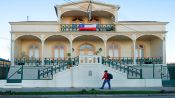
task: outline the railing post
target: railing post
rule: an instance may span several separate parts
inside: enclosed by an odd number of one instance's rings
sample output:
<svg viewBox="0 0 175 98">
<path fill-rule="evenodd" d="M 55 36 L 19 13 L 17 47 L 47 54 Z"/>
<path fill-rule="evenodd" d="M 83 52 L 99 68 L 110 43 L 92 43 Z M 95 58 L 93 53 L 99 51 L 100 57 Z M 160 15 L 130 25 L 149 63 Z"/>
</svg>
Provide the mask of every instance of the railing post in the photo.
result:
<svg viewBox="0 0 175 98">
<path fill-rule="evenodd" d="M 161 80 L 162 78 L 162 74 L 163 76 L 162 72 L 162 68 L 163 66 L 161 64 Z"/>
<path fill-rule="evenodd" d="M 52 78 L 53 80 L 53 65 L 51 68 L 51 72 Z"/>
<path fill-rule="evenodd" d="M 142 69 L 140 69 L 140 79 L 144 78 L 142 76 Z"/>
<path fill-rule="evenodd" d="M 38 69 L 38 79 L 40 79 L 40 69 Z"/>
<path fill-rule="evenodd" d="M 21 80 L 23 80 L 23 68 L 24 64 L 22 64 L 21 71 Z"/>
<path fill-rule="evenodd" d="M 154 72 L 155 70 L 155 65 L 153 63 L 153 79 L 155 76 Z"/>
<path fill-rule="evenodd" d="M 129 66 L 127 66 L 127 79 L 129 75 Z"/>
<path fill-rule="evenodd" d="M 8 78 L 8 65 L 6 65 L 6 81 Z"/>
</svg>

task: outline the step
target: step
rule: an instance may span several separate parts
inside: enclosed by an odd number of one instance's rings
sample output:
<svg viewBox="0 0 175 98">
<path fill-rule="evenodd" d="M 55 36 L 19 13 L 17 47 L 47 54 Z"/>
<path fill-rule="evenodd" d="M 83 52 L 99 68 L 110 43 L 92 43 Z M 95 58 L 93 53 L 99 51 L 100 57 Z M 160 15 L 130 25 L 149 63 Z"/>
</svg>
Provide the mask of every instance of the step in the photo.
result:
<svg viewBox="0 0 175 98">
<path fill-rule="evenodd" d="M 22 83 L 22 80 L 20 79 L 7 79 L 7 83 Z"/>
<path fill-rule="evenodd" d="M 3 88 L 22 88 L 24 86 L 20 83 L 9 83 L 5 84 Z"/>
</svg>

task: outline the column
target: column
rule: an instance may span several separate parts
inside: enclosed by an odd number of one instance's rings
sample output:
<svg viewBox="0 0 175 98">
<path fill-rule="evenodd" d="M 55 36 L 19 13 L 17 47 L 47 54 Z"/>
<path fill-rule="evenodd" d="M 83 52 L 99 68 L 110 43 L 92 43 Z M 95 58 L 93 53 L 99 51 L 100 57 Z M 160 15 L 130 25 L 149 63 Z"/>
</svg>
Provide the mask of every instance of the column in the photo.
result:
<svg viewBox="0 0 175 98">
<path fill-rule="evenodd" d="M 115 9 L 115 14 L 114 12 L 115 17 L 114 15 L 115 19 L 115 22 L 118 22 L 118 9 Z"/>
<path fill-rule="evenodd" d="M 163 43 L 163 64 L 166 64 L 166 38 L 164 36 Z"/>
<path fill-rule="evenodd" d="M 15 41 L 13 40 L 11 40 L 11 66 L 14 66 L 14 47 Z"/>
<path fill-rule="evenodd" d="M 73 71 L 73 67 L 72 66 L 70 67 L 71 73 L 70 71 L 71 77 L 71 87 L 74 87 L 74 78 Z M 71 60 L 72 58 L 72 40 L 70 40 L 70 48 Z"/>
<path fill-rule="evenodd" d="M 56 7 L 57 11 L 57 21 L 60 22 L 61 14 L 61 10 L 60 6 L 58 6 Z"/>
<path fill-rule="evenodd" d="M 72 41 L 70 41 L 70 49 L 71 59 L 73 57 L 72 54 L 73 54 L 72 49 Z"/>
<path fill-rule="evenodd" d="M 42 51 L 41 49 L 42 53 L 42 65 L 44 65 L 44 40 L 41 41 L 42 47 Z"/>
<path fill-rule="evenodd" d="M 136 44 L 136 40 L 134 38 L 133 43 L 133 52 L 134 62 L 134 66 L 136 63 L 136 59 L 135 52 L 136 48 L 135 50 Z"/>
<path fill-rule="evenodd" d="M 104 56 L 107 57 L 107 51 L 106 53 L 107 49 L 107 40 L 104 40 L 104 54 L 105 52 Z"/>
</svg>

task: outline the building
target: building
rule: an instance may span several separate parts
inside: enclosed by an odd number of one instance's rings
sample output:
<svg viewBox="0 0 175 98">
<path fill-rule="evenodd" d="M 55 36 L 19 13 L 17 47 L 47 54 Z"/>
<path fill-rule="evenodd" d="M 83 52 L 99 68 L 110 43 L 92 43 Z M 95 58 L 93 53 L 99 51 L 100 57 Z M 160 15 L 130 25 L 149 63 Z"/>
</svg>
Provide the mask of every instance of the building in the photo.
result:
<svg viewBox="0 0 175 98">
<path fill-rule="evenodd" d="M 126 66 L 142 64 L 148 65 L 153 64 L 157 65 L 162 64 L 166 65 L 166 24 L 169 22 L 145 21 L 119 21 L 118 18 L 119 5 L 114 5 L 93 1 L 86 0 L 82 0 L 73 4 L 74 3 L 69 3 L 61 5 L 56 5 L 55 8 L 57 19 L 56 21 L 32 21 L 10 22 L 11 28 L 12 42 L 11 59 L 11 66 L 15 66 L 22 62 L 25 65 L 32 66 L 36 65 L 39 66 L 43 66 L 58 65 L 59 60 L 69 60 L 68 57 L 73 59 L 78 57 L 78 67 L 75 68 L 71 67 L 71 64 L 67 63 L 65 64 L 70 65 L 67 70 L 71 70 L 63 73 L 69 75 L 70 79 L 68 79 L 64 86 L 62 84 L 56 87 L 68 87 L 72 86 L 77 87 L 83 87 L 84 83 L 81 81 L 76 81 L 76 74 L 82 74 L 87 72 L 89 76 L 93 77 L 94 71 L 98 73 L 103 73 L 102 69 L 107 69 L 113 71 L 105 66 L 101 67 L 96 67 L 100 64 L 104 64 L 105 60 L 112 60 L 111 62 L 116 60 L 115 64 L 126 65 Z M 161 86 L 161 79 L 147 80 L 154 85 L 148 83 L 149 86 Z M 88 85 L 95 86 L 94 82 L 100 80 L 92 80 L 94 81 Z M 141 87 L 144 80 L 138 80 Z M 130 82 L 133 81 L 133 87 L 136 80 L 131 79 Z M 43 70 L 43 74 L 40 70 L 39 75 L 43 75 L 44 71 Z M 116 87 L 120 86 L 120 83 L 115 85 Z M 127 79 L 127 75 L 124 75 L 125 79 Z M 131 85 L 126 83 L 125 85 L 127 86 Z M 77 73 L 76 68 L 80 71 Z M 97 71 L 97 70 L 101 68 L 100 72 Z M 60 76 L 53 76 L 56 77 L 62 77 Z M 84 81 L 90 81 L 85 79 Z M 111 72 L 114 74 L 116 72 Z M 79 77 L 84 77 L 83 75 Z M 122 76 L 118 76 L 122 78 L 123 80 Z"/>
</svg>

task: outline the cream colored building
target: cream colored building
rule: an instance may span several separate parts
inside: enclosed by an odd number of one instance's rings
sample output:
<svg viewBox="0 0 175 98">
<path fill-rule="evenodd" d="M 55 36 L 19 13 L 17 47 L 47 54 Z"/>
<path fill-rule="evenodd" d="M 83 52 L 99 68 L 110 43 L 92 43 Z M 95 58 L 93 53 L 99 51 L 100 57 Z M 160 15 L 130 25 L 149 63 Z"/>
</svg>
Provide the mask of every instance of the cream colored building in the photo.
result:
<svg viewBox="0 0 175 98">
<path fill-rule="evenodd" d="M 45 58 L 58 59 L 67 59 L 68 55 L 66 54 L 70 53 L 72 58 L 81 55 L 95 55 L 113 58 L 131 58 L 134 60 L 133 64 L 139 58 L 162 58 L 162 62 L 166 65 L 166 26 L 167 22 L 147 21 L 118 21 L 118 12 L 121 6 L 114 5 L 93 1 L 85 0 L 80 1 L 75 3 L 76 4 L 69 3 L 61 5 L 56 5 L 55 8 L 57 19 L 56 21 L 28 21 L 14 22 L 10 22 L 11 28 L 11 36 L 12 34 L 11 43 L 11 61 L 13 66 L 15 59 L 24 58 L 29 59 L 33 58 L 40 59 L 43 66 Z M 95 27 L 95 30 L 80 30 L 80 25 L 84 24 L 88 27 Z M 89 9 L 89 16 L 87 13 L 87 9 Z"/>
<path fill-rule="evenodd" d="M 118 21 L 118 12 L 120 8 L 118 5 L 114 5 L 88 0 L 83 0 L 75 3 L 69 3 L 55 6 L 56 16 L 57 14 L 57 20 L 53 21 L 32 21 L 10 22 L 11 28 L 11 67 L 8 73 L 6 80 L 0 80 L 0 87 L 6 88 L 39 87 L 100 87 L 103 81 L 101 79 L 104 70 L 108 70 L 113 75 L 113 79 L 111 81 L 112 87 L 162 87 L 162 79 L 169 79 L 166 63 L 166 24 L 169 22 L 145 21 Z M 25 66 L 13 66 L 16 65 L 22 65 L 25 64 Z M 143 66 L 139 66 L 137 65 L 143 64 Z"/>
</svg>

